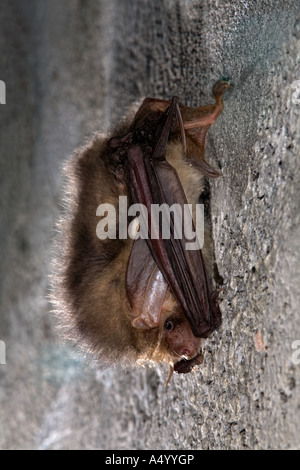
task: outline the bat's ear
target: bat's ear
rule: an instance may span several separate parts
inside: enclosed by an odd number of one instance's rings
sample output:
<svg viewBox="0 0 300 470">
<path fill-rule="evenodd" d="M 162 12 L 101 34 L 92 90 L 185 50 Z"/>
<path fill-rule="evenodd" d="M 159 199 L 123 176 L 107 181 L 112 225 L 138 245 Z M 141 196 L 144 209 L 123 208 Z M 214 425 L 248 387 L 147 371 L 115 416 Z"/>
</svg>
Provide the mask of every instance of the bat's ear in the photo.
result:
<svg viewBox="0 0 300 470">
<path fill-rule="evenodd" d="M 159 312 L 155 312 L 158 314 L 154 317 L 144 312 L 142 314 L 132 320 L 131 324 L 134 328 L 143 330 L 147 330 L 155 328 L 159 326 Z"/>
<path fill-rule="evenodd" d="M 181 111 L 184 129 L 187 130 L 192 130 L 206 128 L 214 124 L 217 118 L 223 109 L 223 105 L 222 98 L 225 91 L 232 86 L 230 82 L 225 80 L 220 80 L 214 85 L 213 90 L 213 94 L 216 101 L 214 105 L 207 106 L 193 107 L 182 106 Z M 200 129 L 200 137 L 202 137 L 202 132 Z"/>
<path fill-rule="evenodd" d="M 151 115 L 159 115 L 165 112 L 170 105 L 170 101 L 166 100 L 151 98 L 145 98 L 143 101 L 134 118 L 131 128 L 139 127 L 139 125 L 143 123 L 150 118 L 151 120 Z"/>
<path fill-rule="evenodd" d="M 133 319 L 131 323 L 134 328 L 141 329 L 151 329 L 156 328 L 160 325 L 161 313 L 168 286 L 150 253 L 147 245 L 146 240 L 140 238 L 134 241 L 127 269 L 126 278 L 126 290 L 128 299 L 130 303 L 133 315 Z"/>
</svg>

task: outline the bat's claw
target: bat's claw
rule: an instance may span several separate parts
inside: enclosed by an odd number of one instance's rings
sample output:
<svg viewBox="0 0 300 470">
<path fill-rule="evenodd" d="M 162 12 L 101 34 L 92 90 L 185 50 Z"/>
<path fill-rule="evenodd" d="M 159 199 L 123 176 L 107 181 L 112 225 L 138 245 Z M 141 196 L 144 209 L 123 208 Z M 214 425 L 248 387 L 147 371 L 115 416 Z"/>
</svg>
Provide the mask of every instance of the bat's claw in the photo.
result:
<svg viewBox="0 0 300 470">
<path fill-rule="evenodd" d="M 218 288 L 214 290 L 211 295 L 211 299 L 212 301 L 216 301 L 218 299 L 219 295 L 224 289 L 225 288 Z"/>
</svg>

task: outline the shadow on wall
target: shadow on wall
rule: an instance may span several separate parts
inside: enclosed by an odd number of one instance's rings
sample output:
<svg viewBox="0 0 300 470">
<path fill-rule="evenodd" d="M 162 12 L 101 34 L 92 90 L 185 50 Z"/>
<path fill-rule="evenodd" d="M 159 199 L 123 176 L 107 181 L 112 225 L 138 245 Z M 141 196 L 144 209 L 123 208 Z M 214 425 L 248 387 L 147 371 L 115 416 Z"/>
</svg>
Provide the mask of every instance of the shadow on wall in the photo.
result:
<svg viewBox="0 0 300 470">
<path fill-rule="evenodd" d="M 257 124 L 261 110 L 268 106 L 270 89 L 267 85 L 270 73 L 276 75 L 276 69 L 282 53 L 282 46 L 288 39 L 291 30 L 285 26 L 291 22 L 290 8 L 272 13 L 266 13 L 262 15 L 254 15 L 245 19 L 232 27 L 232 31 L 224 38 L 222 51 L 223 75 L 234 79 L 236 98 L 230 100 L 231 114 L 239 118 L 239 132 L 235 134 L 235 139 L 229 138 L 224 143 L 225 147 L 230 150 L 229 155 L 241 157 L 241 148 L 247 153 L 257 138 Z M 300 15 L 294 22 L 294 36 L 297 31 L 297 26 L 300 20 Z M 223 134 L 229 137 L 230 132 Z M 247 148 L 245 148 L 244 142 L 247 142 Z"/>
</svg>

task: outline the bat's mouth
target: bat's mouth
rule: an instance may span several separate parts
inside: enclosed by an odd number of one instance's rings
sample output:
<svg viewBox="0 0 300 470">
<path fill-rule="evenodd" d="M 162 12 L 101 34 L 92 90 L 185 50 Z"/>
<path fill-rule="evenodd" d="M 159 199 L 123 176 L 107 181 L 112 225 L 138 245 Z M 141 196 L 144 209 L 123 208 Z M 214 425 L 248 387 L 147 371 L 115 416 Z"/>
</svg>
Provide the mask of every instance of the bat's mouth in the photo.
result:
<svg viewBox="0 0 300 470">
<path fill-rule="evenodd" d="M 172 351 L 173 363 L 174 368 L 177 364 L 183 363 L 181 364 L 191 364 L 193 360 L 195 366 L 196 364 L 195 360 L 201 356 L 202 354 L 203 347 L 204 343 L 205 340 L 198 338 L 194 337 L 197 342 L 197 349 L 191 350 L 187 348 L 189 347 L 184 347 L 176 353 L 176 351 Z"/>
<path fill-rule="evenodd" d="M 192 371 L 193 367 L 197 366 L 202 364 L 204 360 L 204 356 L 202 351 L 200 351 L 200 352 L 190 359 L 183 358 L 183 359 L 179 361 L 174 364 L 174 371 L 178 373 L 188 373 Z"/>
<path fill-rule="evenodd" d="M 174 372 L 178 373 L 179 374 L 183 374 L 190 373 L 193 369 L 195 366 L 200 365 L 203 363 L 204 359 L 204 355 L 202 352 L 198 352 L 194 357 L 190 359 L 184 358 L 176 362 L 169 364 L 169 372 L 167 380 L 165 384 L 166 387 L 170 382 Z"/>
</svg>

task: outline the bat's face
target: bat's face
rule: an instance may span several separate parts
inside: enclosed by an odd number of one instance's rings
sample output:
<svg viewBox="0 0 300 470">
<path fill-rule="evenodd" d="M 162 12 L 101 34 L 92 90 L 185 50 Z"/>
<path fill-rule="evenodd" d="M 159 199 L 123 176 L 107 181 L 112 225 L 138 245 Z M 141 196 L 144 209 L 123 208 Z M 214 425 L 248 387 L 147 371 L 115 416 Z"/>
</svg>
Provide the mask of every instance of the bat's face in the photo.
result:
<svg viewBox="0 0 300 470">
<path fill-rule="evenodd" d="M 162 321 L 163 325 L 162 330 L 162 340 L 167 347 L 174 362 L 176 362 L 181 359 L 191 360 L 198 355 L 201 344 L 201 339 L 194 336 L 188 321 L 186 319 L 179 307 L 170 315 L 168 315 L 166 319 L 164 319 L 165 315 L 162 315 Z"/>
<path fill-rule="evenodd" d="M 175 298 L 171 293 L 169 289 L 167 289 L 159 311 L 157 317 L 157 328 L 156 328 L 159 347 L 154 349 L 153 353 L 149 359 L 160 362 L 168 363 L 175 371 L 179 363 L 181 368 L 188 368 L 193 359 L 199 356 L 202 344 L 202 340 L 193 334 L 191 327 L 178 303 Z M 146 336 L 148 330 L 145 329 Z"/>
<path fill-rule="evenodd" d="M 159 362 L 163 361 L 169 364 L 170 368 L 169 376 L 166 385 L 169 384 L 174 370 L 178 373 L 190 373 L 194 366 L 203 364 L 203 355 L 201 351 L 202 340 L 193 334 L 191 327 L 182 310 L 168 289 L 160 314 L 159 337 L 159 347 L 158 356 L 152 358 Z"/>
<path fill-rule="evenodd" d="M 149 252 L 147 252 L 142 259 L 142 262 L 138 262 L 139 270 L 133 260 L 129 265 L 130 267 L 127 272 L 128 292 L 130 296 L 133 317 L 132 326 L 145 331 L 146 335 L 148 330 L 157 329 L 161 347 L 166 353 L 165 362 L 174 363 L 183 358 L 190 360 L 198 354 L 202 341 L 193 334 L 190 324 L 177 301 L 170 291 L 169 287 L 164 279 L 162 274 L 155 264 Z M 147 247 L 141 239 L 135 246 L 132 253 L 135 261 L 135 256 L 142 253 L 142 247 Z M 131 278 L 133 275 L 134 283 Z M 136 259 L 140 261 L 140 257 Z M 132 282 L 134 287 L 131 286 Z"/>
</svg>

